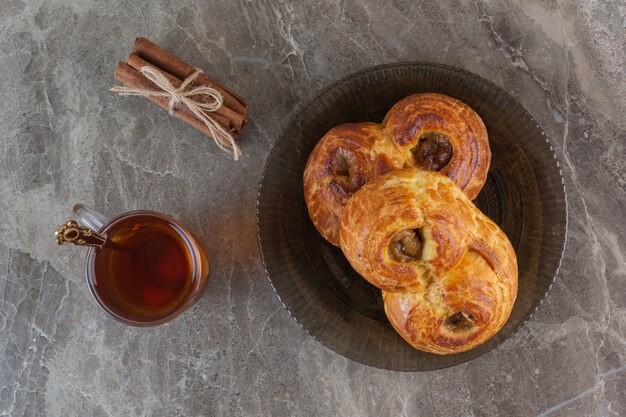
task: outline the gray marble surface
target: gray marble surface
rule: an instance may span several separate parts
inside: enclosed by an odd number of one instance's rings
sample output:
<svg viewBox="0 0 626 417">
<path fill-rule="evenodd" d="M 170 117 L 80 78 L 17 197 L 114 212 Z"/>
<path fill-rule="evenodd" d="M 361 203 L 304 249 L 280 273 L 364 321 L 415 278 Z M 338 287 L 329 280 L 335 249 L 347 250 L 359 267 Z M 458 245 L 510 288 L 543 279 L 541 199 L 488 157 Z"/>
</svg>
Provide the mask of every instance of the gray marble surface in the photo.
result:
<svg viewBox="0 0 626 417">
<path fill-rule="evenodd" d="M 236 1 L 0 0 L 0 416 L 226 416 L 245 415 L 300 416 L 488 416 L 625 416 L 626 410 L 626 8 L 622 0 L 426 1 Z M 368 368 L 332 353 L 308 336 L 283 309 L 263 273 L 257 245 L 254 213 L 258 179 L 271 147 L 293 111 L 326 84 L 358 69 L 399 60 L 435 61 L 459 66 L 492 80 L 516 97 L 542 125 L 562 164 L 568 192 L 569 216 L 568 242 L 562 268 L 550 295 L 530 322 L 500 348 L 470 363 L 432 373 L 399 373 Z M 128 328 L 105 317 L 90 299 L 83 275 L 84 249 L 56 246 L 51 232 L 67 218 L 74 202 L 84 202 L 111 216 L 138 207 L 171 213 L 198 234 L 213 260 L 210 281 L 202 299 L 180 319 L 156 329 Z M 142 98 L 121 98 L 109 92 L 115 63 L 125 58 L 134 38 L 145 35 L 231 86 L 251 102 L 250 120 L 240 141 L 245 158 L 235 163 L 206 138 Z"/>
</svg>

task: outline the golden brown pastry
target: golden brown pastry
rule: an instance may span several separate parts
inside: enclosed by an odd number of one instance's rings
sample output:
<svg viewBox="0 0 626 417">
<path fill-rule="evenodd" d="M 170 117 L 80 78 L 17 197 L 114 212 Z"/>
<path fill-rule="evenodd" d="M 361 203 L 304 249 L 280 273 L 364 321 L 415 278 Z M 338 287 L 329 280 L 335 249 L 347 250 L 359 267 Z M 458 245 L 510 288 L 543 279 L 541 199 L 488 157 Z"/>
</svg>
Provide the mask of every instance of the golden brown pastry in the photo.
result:
<svg viewBox="0 0 626 417">
<path fill-rule="evenodd" d="M 345 124 L 331 129 L 318 143 L 309 157 L 304 174 L 304 195 L 311 219 L 322 236 L 334 245 L 339 245 L 339 226 L 344 206 L 351 195 L 370 180 L 389 171 L 409 167 L 418 167 L 425 170 L 440 171 L 456 182 L 471 199 L 475 198 L 485 181 L 491 157 L 486 129 L 480 117 L 470 108 L 462 102 L 441 94 L 430 93 L 412 95 L 398 102 L 387 114 L 382 124 L 368 123 Z"/>
<path fill-rule="evenodd" d="M 403 168 L 403 161 L 390 141 L 386 140 L 381 125 L 376 123 L 358 123 L 354 124 L 344 124 L 331 129 L 316 146 L 309 157 L 304 174 L 304 194 L 310 216 L 317 229 L 324 238 L 335 245 L 339 245 L 339 227 L 343 210 L 348 198 L 356 191 L 372 179 L 387 172 Z"/>
<path fill-rule="evenodd" d="M 382 289 L 386 313 L 391 323 L 401 336 L 417 349 L 439 354 L 457 353 L 477 346 L 494 335 L 508 319 L 517 295 L 517 263 L 515 253 L 505 234 L 471 202 L 455 183 L 440 173 L 410 168 L 391 172 L 372 180 L 351 197 L 344 209 L 340 231 L 341 248 L 355 270 L 374 285 Z"/>
<path fill-rule="evenodd" d="M 390 139 L 410 163 L 405 166 L 412 166 L 431 171 L 439 171 L 454 181 L 472 201 L 477 196 L 485 183 L 491 156 L 486 128 L 478 114 L 463 102 L 442 94 L 429 93 L 411 95 L 395 104 L 387 114 L 383 123 Z"/>
</svg>

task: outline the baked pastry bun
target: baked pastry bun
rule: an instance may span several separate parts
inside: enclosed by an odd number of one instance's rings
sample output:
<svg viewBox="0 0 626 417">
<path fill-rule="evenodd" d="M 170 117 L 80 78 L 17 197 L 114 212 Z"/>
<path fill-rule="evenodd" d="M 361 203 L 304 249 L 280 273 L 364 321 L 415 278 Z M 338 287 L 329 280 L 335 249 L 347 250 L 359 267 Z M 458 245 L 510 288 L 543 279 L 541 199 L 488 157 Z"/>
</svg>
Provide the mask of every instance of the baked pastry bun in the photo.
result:
<svg viewBox="0 0 626 417">
<path fill-rule="evenodd" d="M 430 93 L 412 95 L 397 103 L 387 114 L 382 124 L 368 123 L 345 124 L 331 129 L 318 143 L 309 157 L 304 173 L 304 196 L 312 221 L 322 236 L 334 245 L 339 245 L 339 227 L 344 207 L 349 197 L 370 180 L 389 171 L 410 167 L 417 167 L 424 170 L 439 171 L 451 178 L 472 199 L 476 197 L 485 182 L 491 156 L 486 129 L 480 117 L 470 108 L 462 102 L 441 94 Z"/>
<path fill-rule="evenodd" d="M 517 260 L 512 246 L 504 233 L 472 203 L 454 182 L 440 173 L 410 168 L 391 172 L 372 180 L 353 195 L 345 207 L 340 228 L 340 247 L 355 270 L 371 283 L 382 290 L 386 313 L 392 325 L 404 339 L 417 349 L 438 354 L 458 353 L 475 347 L 494 335 L 508 319 L 517 295 Z"/>
<path fill-rule="evenodd" d="M 390 171 L 403 168 L 403 160 L 391 143 L 386 138 L 381 125 L 376 123 L 356 123 L 354 124 L 344 124 L 331 129 L 319 142 L 310 154 L 304 174 L 304 194 L 309 214 L 316 228 L 325 239 L 335 245 L 339 245 L 339 228 L 344 206 L 351 195 L 372 179 Z"/>
<path fill-rule="evenodd" d="M 470 200 L 476 198 L 485 183 L 490 163 L 491 155 L 486 128 L 478 114 L 463 102 L 442 94 L 428 93 L 411 95 L 395 104 L 385 117 L 383 124 L 390 139 L 408 162 L 407 166 L 415 166 L 423 170 L 438 171 L 450 178 L 462 189 Z"/>
</svg>

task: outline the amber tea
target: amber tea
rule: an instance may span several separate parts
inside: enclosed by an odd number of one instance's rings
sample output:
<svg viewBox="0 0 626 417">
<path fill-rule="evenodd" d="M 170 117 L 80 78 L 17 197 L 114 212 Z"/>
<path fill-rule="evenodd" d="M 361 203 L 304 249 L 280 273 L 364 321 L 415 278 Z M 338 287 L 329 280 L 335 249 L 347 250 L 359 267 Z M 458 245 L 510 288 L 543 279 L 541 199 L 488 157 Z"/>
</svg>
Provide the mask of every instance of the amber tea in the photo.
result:
<svg viewBox="0 0 626 417">
<path fill-rule="evenodd" d="M 197 247 L 188 232 L 172 219 L 158 213 L 146 212 L 135 212 L 121 216 L 105 225 L 101 231 L 106 235 L 106 244 L 101 248 L 93 249 L 88 256 L 87 265 L 87 275 L 92 293 L 97 302 L 108 312 L 116 318 L 139 325 L 163 321 L 172 317 L 191 303 L 203 285 L 207 270 L 202 271 L 202 265 L 207 263 L 205 253 Z"/>
</svg>

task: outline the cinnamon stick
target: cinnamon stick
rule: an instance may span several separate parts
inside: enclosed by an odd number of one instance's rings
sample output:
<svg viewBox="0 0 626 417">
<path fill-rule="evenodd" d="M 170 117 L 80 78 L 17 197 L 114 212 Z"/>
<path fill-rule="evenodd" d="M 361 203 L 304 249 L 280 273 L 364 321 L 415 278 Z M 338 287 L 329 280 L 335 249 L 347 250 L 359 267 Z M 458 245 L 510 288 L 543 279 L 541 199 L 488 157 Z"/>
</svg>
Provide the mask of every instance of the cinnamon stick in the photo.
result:
<svg viewBox="0 0 626 417">
<path fill-rule="evenodd" d="M 171 74 L 180 79 L 185 79 L 191 75 L 196 69 L 147 39 L 139 36 L 135 41 L 132 50 L 135 54 L 159 68 Z M 245 101 L 234 93 L 202 72 L 197 79 L 200 85 L 207 85 L 219 91 L 223 96 L 225 105 L 245 118 L 248 106 Z"/>
<path fill-rule="evenodd" d="M 240 132 L 244 122 L 244 116 L 239 114 L 223 105 L 214 112 L 208 114 L 215 119 L 215 114 L 220 115 L 227 119 L 227 130 L 236 135 Z M 149 66 L 163 74 L 173 86 L 177 88 L 184 82 L 180 79 L 158 67 L 146 61 L 134 53 L 129 56 L 127 64 L 139 71 L 140 71 L 143 66 Z M 194 100 L 207 103 L 209 99 L 202 96 L 195 95 L 190 97 Z M 193 84 L 196 85 L 195 81 Z"/>
<path fill-rule="evenodd" d="M 132 88 L 159 91 L 163 91 L 149 80 L 140 72 L 125 62 L 119 62 L 115 70 L 115 78 L 127 86 Z M 209 129 L 203 122 L 196 118 L 194 114 L 184 105 L 174 105 L 174 116 L 184 121 L 209 137 L 214 137 Z M 148 99 L 162 108 L 168 111 L 170 98 L 162 96 L 155 96 L 147 95 Z M 226 117 L 212 113 L 211 117 L 227 131 L 230 123 Z"/>
</svg>

